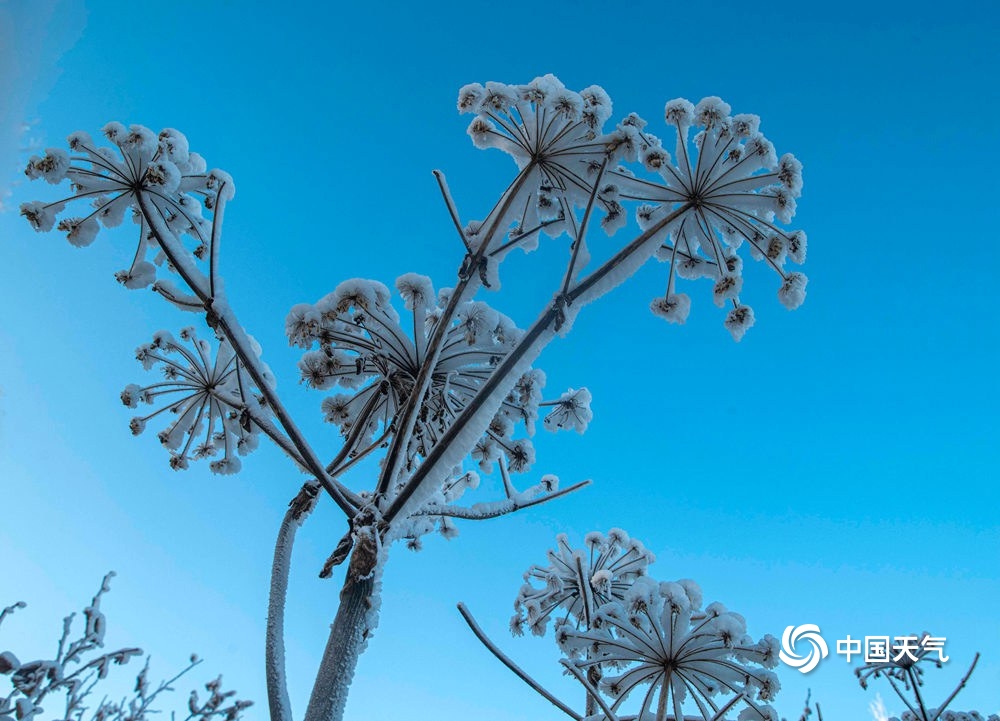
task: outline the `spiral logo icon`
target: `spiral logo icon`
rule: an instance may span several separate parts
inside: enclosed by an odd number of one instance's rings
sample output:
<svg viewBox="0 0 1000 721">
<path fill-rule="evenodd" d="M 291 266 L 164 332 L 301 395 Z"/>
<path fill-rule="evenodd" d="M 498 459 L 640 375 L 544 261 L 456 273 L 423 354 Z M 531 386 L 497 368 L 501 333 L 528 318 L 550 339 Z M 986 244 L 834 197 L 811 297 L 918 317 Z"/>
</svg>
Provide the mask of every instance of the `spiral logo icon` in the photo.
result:
<svg viewBox="0 0 1000 721">
<path fill-rule="evenodd" d="M 820 628 L 814 624 L 805 624 L 798 626 L 788 626 L 783 632 L 779 657 L 781 661 L 805 674 L 811 671 L 818 665 L 819 661 L 828 655 L 828 646 L 820 634 Z M 796 653 L 796 644 L 801 640 L 807 642 L 810 648 L 806 655 L 800 655 Z"/>
</svg>

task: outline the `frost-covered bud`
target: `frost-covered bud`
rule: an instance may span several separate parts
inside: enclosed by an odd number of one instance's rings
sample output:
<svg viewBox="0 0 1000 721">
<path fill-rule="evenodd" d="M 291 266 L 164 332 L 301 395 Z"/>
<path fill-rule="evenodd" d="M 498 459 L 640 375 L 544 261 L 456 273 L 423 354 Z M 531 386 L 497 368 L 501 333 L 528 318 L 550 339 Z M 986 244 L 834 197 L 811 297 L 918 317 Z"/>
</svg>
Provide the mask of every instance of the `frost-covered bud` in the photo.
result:
<svg viewBox="0 0 1000 721">
<path fill-rule="evenodd" d="M 789 260 L 800 265 L 805 262 L 806 257 L 807 237 L 803 231 L 797 230 L 787 235 L 787 251 Z"/>
<path fill-rule="evenodd" d="M 789 190 L 782 187 L 774 189 L 774 196 L 775 214 L 782 223 L 790 223 L 796 211 L 796 201 L 793 193 Z"/>
<path fill-rule="evenodd" d="M 535 450 L 529 439 L 519 439 L 508 448 L 504 448 L 508 461 L 508 466 L 511 471 L 520 473 L 525 472 L 531 467 L 535 460 Z"/>
<path fill-rule="evenodd" d="M 664 113 L 665 121 L 669 124 L 677 126 L 682 132 L 694 122 L 694 113 L 695 109 L 692 103 L 685 99 L 679 98 L 670 101 L 666 104 Z"/>
<path fill-rule="evenodd" d="M 559 400 L 551 403 L 553 408 L 542 422 L 547 430 L 555 431 L 565 428 L 571 428 L 582 434 L 586 429 L 593 416 L 590 406 L 592 399 L 590 392 L 585 388 L 575 390 L 571 388 L 561 396 Z"/>
<path fill-rule="evenodd" d="M 157 188 L 161 192 L 167 194 L 173 193 L 179 187 L 181 176 L 180 172 L 174 163 L 164 159 L 147 166 L 146 174 L 143 179 L 146 185 Z"/>
<path fill-rule="evenodd" d="M 743 280 L 742 276 L 722 276 L 716 283 L 713 289 L 713 299 L 717 307 L 724 307 L 726 301 L 737 299 L 742 288 Z"/>
<path fill-rule="evenodd" d="M 732 108 L 720 98 L 715 96 L 703 98 L 695 107 L 694 110 L 694 119 L 697 124 L 709 128 L 719 124 L 728 118 Z"/>
<path fill-rule="evenodd" d="M 172 128 L 163 129 L 159 134 L 158 139 L 159 149 L 167 159 L 176 164 L 185 165 L 189 163 L 189 147 L 187 138 L 180 132 Z"/>
<path fill-rule="evenodd" d="M 759 132 L 760 122 L 759 116 L 752 114 L 739 114 L 733 117 L 731 126 L 734 135 L 739 138 L 749 138 L 755 135 Z"/>
<path fill-rule="evenodd" d="M 517 95 L 516 88 L 505 84 L 491 81 L 486 83 L 477 111 L 483 113 L 493 112 L 496 113 L 502 113 L 515 104 L 517 100 Z"/>
<path fill-rule="evenodd" d="M 123 124 L 117 121 L 113 121 L 106 124 L 102 129 L 102 133 L 111 141 L 117 144 L 120 144 L 124 142 L 127 134 L 127 130 Z"/>
<path fill-rule="evenodd" d="M 747 330 L 753 326 L 755 320 L 753 310 L 749 306 L 743 305 L 739 305 L 729 312 L 724 322 L 725 327 L 729 330 L 735 341 L 741 341 Z"/>
<path fill-rule="evenodd" d="M 55 148 L 47 148 L 44 157 L 32 156 L 24 172 L 29 178 L 34 179 L 41 177 L 51 184 L 58 184 L 64 180 L 70 167 L 70 161 L 69 156 L 64 150 Z"/>
<path fill-rule="evenodd" d="M 790 310 L 798 308 L 804 301 L 806 294 L 807 277 L 803 273 L 794 272 L 786 275 L 778 292 L 779 299 L 784 306 Z"/>
<path fill-rule="evenodd" d="M 650 146 L 642 155 L 642 161 L 645 168 L 651 172 L 663 172 L 671 162 L 670 154 L 660 146 Z"/>
<path fill-rule="evenodd" d="M 778 178 L 782 185 L 790 191 L 794 197 L 798 197 L 801 193 L 802 187 L 802 164 L 791 153 L 786 153 L 780 158 L 778 166 Z"/>
<path fill-rule="evenodd" d="M 425 308 L 430 306 L 434 298 L 434 293 L 431 280 L 426 276 L 414 273 L 407 273 L 397 279 L 396 288 L 404 300 L 406 309 L 412 311 L 417 307 Z"/>
<path fill-rule="evenodd" d="M 457 102 L 457 108 L 460 113 L 465 113 L 476 112 L 486 91 L 480 83 L 473 83 L 464 86 L 460 89 Z"/>
<path fill-rule="evenodd" d="M 47 204 L 40 201 L 31 201 L 20 204 L 20 214 L 28 220 L 34 230 L 41 232 L 47 232 L 51 230 L 55 223 L 56 213 L 61 209 L 60 204 Z"/>
<path fill-rule="evenodd" d="M 612 200 L 604 203 L 606 212 L 604 216 L 601 220 L 601 225 L 608 236 L 612 236 L 627 223 L 627 215 L 623 206 L 617 200 Z"/>
<path fill-rule="evenodd" d="M 98 222 L 92 217 L 86 218 L 64 218 L 58 224 L 57 229 L 67 233 L 67 240 L 73 245 L 77 247 L 85 247 L 91 244 L 94 240 L 99 230 Z"/>
<path fill-rule="evenodd" d="M 581 91 L 580 95 L 583 101 L 583 121 L 593 129 L 598 129 L 609 119 L 612 113 L 612 102 L 606 92 L 599 86 L 593 85 Z"/>
<path fill-rule="evenodd" d="M 548 97 L 547 102 L 548 107 L 568 122 L 576 122 L 580 120 L 583 112 L 583 99 L 578 93 L 565 89 L 560 89 Z"/>
<path fill-rule="evenodd" d="M 134 289 L 145 288 L 152 284 L 156 279 L 156 270 L 155 266 L 147 261 L 137 261 L 131 269 L 119 271 L 115 273 L 116 280 L 127 288 Z"/>
<path fill-rule="evenodd" d="M 147 161 L 152 158 L 158 148 L 158 137 L 148 128 L 139 124 L 134 124 L 129 127 L 128 133 L 124 137 L 122 144 L 125 147 L 134 150 L 142 159 Z"/>
</svg>

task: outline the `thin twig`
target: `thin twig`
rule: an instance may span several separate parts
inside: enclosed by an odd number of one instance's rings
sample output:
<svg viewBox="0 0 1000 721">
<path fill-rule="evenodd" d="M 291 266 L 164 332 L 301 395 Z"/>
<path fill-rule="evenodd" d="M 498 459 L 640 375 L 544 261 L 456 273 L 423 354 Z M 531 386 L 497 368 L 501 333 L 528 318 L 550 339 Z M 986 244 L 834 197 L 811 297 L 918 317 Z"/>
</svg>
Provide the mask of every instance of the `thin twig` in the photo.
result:
<svg viewBox="0 0 1000 721">
<path fill-rule="evenodd" d="M 412 515 L 446 516 L 470 520 L 485 520 L 495 518 L 550 501 L 570 493 L 591 484 L 592 480 L 585 480 L 568 487 L 546 495 L 521 503 L 511 500 L 503 505 L 489 511 L 477 511 L 473 508 L 468 508 L 456 506 L 445 506 L 441 507 L 427 506 L 417 511 Z"/>
<path fill-rule="evenodd" d="M 936 721 L 965 685 L 970 677 L 981 655 L 977 652 L 968 670 L 962 678 L 958 685 L 952 693 L 938 709 L 931 721 Z"/>
<path fill-rule="evenodd" d="M 588 680 L 585 674 L 570 661 L 566 659 L 560 659 L 560 663 L 583 685 L 588 692 L 591 698 L 595 700 L 605 714 L 608 721 L 619 721 L 619 719 L 598 692 Z"/>
<path fill-rule="evenodd" d="M 536 681 L 519 667 L 486 636 L 464 603 L 458 603 L 457 608 L 472 631 L 483 645 L 502 663 L 523 681 L 539 694 L 576 721 L 583 721 L 581 716 L 545 689 Z"/>
</svg>

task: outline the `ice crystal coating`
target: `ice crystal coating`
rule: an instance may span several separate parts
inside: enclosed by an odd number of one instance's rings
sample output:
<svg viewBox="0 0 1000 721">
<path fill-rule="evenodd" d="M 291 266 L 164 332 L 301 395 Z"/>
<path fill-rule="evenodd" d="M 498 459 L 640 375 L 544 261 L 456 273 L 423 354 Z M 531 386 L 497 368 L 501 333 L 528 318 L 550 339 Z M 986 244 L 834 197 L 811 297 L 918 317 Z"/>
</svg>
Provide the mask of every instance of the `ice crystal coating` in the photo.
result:
<svg viewBox="0 0 1000 721">
<path fill-rule="evenodd" d="M 436 296 L 430 279 L 411 272 L 399 278 L 396 284 L 411 317 L 403 321 L 392 304 L 389 289 L 377 281 L 353 279 L 341 283 L 334 291 L 315 304 L 300 304 L 292 308 L 285 323 L 290 343 L 308 349 L 299 363 L 303 383 L 325 391 L 338 387 L 347 391 L 328 396 L 321 404 L 325 419 L 339 427 L 351 455 L 367 453 L 372 447 L 387 443 L 394 429 L 394 420 L 412 393 L 418 373 L 427 358 L 427 345 L 451 296 L 448 290 Z M 431 387 L 424 399 L 407 453 L 406 470 L 412 470 L 472 400 L 522 335 L 510 319 L 480 301 L 462 303 L 446 333 L 441 353 L 432 372 Z M 523 424 L 529 435 L 534 433 L 546 375 L 534 368 L 521 375 L 488 428 L 471 453 L 484 471 L 490 471 L 502 454 L 510 471 L 523 472 L 531 466 L 535 453 L 528 439 L 514 437 L 516 424 Z M 556 406 L 550 415 L 565 413 L 564 423 L 583 431 L 590 416 L 589 395 L 583 388 L 547 405 Z M 545 423 L 554 430 L 558 422 Z"/>
<path fill-rule="evenodd" d="M 146 287 L 155 281 L 156 268 L 168 260 L 150 236 L 150 230 L 139 208 L 138 194 L 142 193 L 152 211 L 161 216 L 168 229 L 179 237 L 188 236 L 195 241 L 190 253 L 193 258 L 204 258 L 211 241 L 212 223 L 203 216 L 203 209 L 213 210 L 221 200 L 233 197 L 235 186 L 230 176 L 219 169 L 207 173 L 204 160 L 196 153 L 189 152 L 186 138 L 176 130 L 166 128 L 158 136 L 141 125 L 126 126 L 112 121 L 104 127 L 103 134 L 115 147 L 98 146 L 86 132 L 76 132 L 68 137 L 70 152 L 53 148 L 47 149 L 44 156 L 32 156 L 24 173 L 31 179 L 41 178 L 54 185 L 68 178 L 74 191 L 70 197 L 52 202 L 33 201 L 21 204 L 21 213 L 37 231 L 50 231 L 56 224 L 56 217 L 69 203 L 90 205 L 90 211 L 84 215 L 62 218 L 56 228 L 66 233 L 67 239 L 73 246 L 82 247 L 93 243 L 101 227 L 119 227 L 129 210 L 140 229 L 138 246 L 131 266 L 115 275 L 128 288 Z"/>
<path fill-rule="evenodd" d="M 515 184 L 508 212 L 499 225 L 503 227 L 514 224 L 505 243 L 496 242 L 490 248 L 491 256 L 501 256 L 516 246 L 530 251 L 536 247 L 539 232 L 558 236 L 571 220 L 573 207 L 585 207 L 595 191 L 596 202 L 605 214 L 602 224 L 610 234 L 626 219 L 613 186 L 595 189 L 604 168 L 626 157 L 633 146 L 634 130 L 629 126 L 622 126 L 607 135 L 602 130 L 612 111 L 611 100 L 600 86 L 591 86 L 578 93 L 567 89 L 555 76 L 548 74 L 525 85 L 506 85 L 494 83 L 468 85 L 459 90 L 459 112 L 476 114 L 467 131 L 477 148 L 497 148 L 511 155 L 522 172 Z"/>
<path fill-rule="evenodd" d="M 675 718 L 692 718 L 691 711 L 706 721 L 714 719 L 720 705 L 713 698 L 720 694 L 744 694 L 739 720 L 778 719 L 770 704 L 781 686 L 772 670 L 778 663 L 778 643 L 771 635 L 756 642 L 747 634 L 745 618 L 716 603 L 701 611 L 701 591 L 692 580 L 659 583 L 647 576 L 636 578 L 619 597 L 600 606 L 589 630 L 563 626 L 557 635 L 560 646 L 582 672 L 594 667 L 617 669 L 618 673 L 604 676 L 599 688 L 614 699 L 613 710 L 635 691 L 646 686 L 637 718 L 645 718 L 657 698 L 657 708 L 670 710 Z"/>
<path fill-rule="evenodd" d="M 166 412 L 176 416 L 158 435 L 159 440 L 171 453 L 170 466 L 176 470 L 187 468 L 191 459 L 213 458 L 208 465 L 213 472 L 223 474 L 237 473 L 241 465 L 240 458 L 258 447 L 262 419 L 266 417 L 266 409 L 246 371 L 228 343 L 220 340 L 214 361 L 211 356 L 211 343 L 198 337 L 193 328 L 185 328 L 180 332 L 181 342 L 164 330 L 155 334 L 152 342 L 136 348 L 136 357 L 146 370 L 159 366 L 165 380 L 145 387 L 130 383 L 121 394 L 121 400 L 128 408 L 136 408 L 141 404 L 165 404 L 152 412 L 132 418 L 130 427 L 134 435 L 142 433 L 149 422 Z"/>
<path fill-rule="evenodd" d="M 747 114 L 731 116 L 731 107 L 718 97 L 705 98 L 695 105 L 683 98 L 667 102 L 663 118 L 676 135 L 672 156 L 660 139 L 646 131 L 646 122 L 633 113 L 625 117 L 610 134 L 601 130 L 610 115 L 611 101 L 596 85 L 578 94 L 567 90 L 552 74 L 522 86 L 494 83 L 466 85 L 459 93 L 458 111 L 477 115 L 467 130 L 478 148 L 499 148 L 513 157 L 520 171 L 499 207 L 504 215 L 466 226 L 466 241 L 473 250 L 488 244 L 481 275 L 488 286 L 499 276 L 495 264 L 514 247 L 533 250 L 540 232 L 555 234 L 566 231 L 575 239 L 573 273 L 579 272 L 590 260 L 575 209 L 587 207 L 602 211 L 600 223 L 609 236 L 626 225 L 626 203 L 637 202 L 636 216 L 640 229 L 657 234 L 663 243 L 656 256 L 670 264 L 666 293 L 649 304 L 653 313 L 677 324 L 686 320 L 690 299 L 675 290 L 676 279 L 711 278 L 715 304 L 731 308 L 723 323 L 738 341 L 752 324 L 752 310 L 739 298 L 743 288 L 742 261 L 736 252 L 745 244 L 754 259 L 763 260 L 780 276 L 779 301 L 792 310 L 805 300 L 806 276 L 785 271 L 786 262 L 801 264 L 805 259 L 805 233 L 779 227 L 792 221 L 802 188 L 802 165 L 791 153 L 779 157 L 760 129 L 759 117 Z M 505 240 L 497 240 L 497 228 L 514 223 Z"/>
<path fill-rule="evenodd" d="M 543 635 L 550 617 L 561 609 L 566 612 L 563 619 L 574 625 L 589 629 L 599 607 L 608 602 L 622 599 L 633 582 L 645 573 L 654 556 L 638 540 L 632 539 L 622 529 L 613 529 L 606 535 L 595 532 L 588 534 L 583 549 L 572 549 L 565 534 L 558 535 L 556 549 L 548 552 L 549 566 L 533 565 L 524 575 L 525 582 L 515 601 L 515 614 L 511 620 L 511 629 L 520 636 L 526 624 L 534 635 Z"/>
<path fill-rule="evenodd" d="M 752 324 L 752 311 L 738 299 L 743 286 L 742 262 L 736 254 L 742 244 L 749 244 L 751 257 L 765 260 L 783 280 L 779 298 L 786 307 L 795 308 L 805 299 L 806 276 L 784 271 L 785 262 L 802 263 L 805 259 L 805 234 L 781 229 L 777 223 L 790 223 L 802 188 L 801 163 L 789 153 L 778 159 L 770 142 L 759 131 L 759 118 L 747 115 L 730 116 L 730 107 L 719 98 L 709 97 L 694 105 L 683 99 L 667 102 L 664 121 L 677 133 L 673 158 L 659 139 L 637 126 L 638 155 L 646 171 L 659 177 L 642 177 L 622 166 L 609 171 L 609 181 L 616 185 L 621 200 L 643 202 L 636 211 L 640 228 L 650 228 L 673 212 L 681 211 L 663 230 L 665 238 L 657 257 L 671 263 L 666 295 L 650 304 L 653 312 L 672 322 L 683 322 L 690 301 L 675 302 L 675 278 L 692 279 L 707 277 L 714 281 L 713 297 L 717 305 L 732 305 L 725 324 L 738 341 Z"/>
</svg>

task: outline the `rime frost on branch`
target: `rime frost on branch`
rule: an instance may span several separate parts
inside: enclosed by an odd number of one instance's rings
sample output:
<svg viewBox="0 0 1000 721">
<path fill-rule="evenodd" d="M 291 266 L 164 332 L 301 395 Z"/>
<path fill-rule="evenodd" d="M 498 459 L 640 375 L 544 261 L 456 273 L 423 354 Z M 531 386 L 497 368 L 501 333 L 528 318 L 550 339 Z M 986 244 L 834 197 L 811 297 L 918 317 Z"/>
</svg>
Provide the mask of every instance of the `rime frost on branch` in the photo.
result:
<svg viewBox="0 0 1000 721">
<path fill-rule="evenodd" d="M 0 653 L 0 676 L 9 676 L 11 691 L 6 697 L 0 692 L 0 721 L 26 721 L 41 716 L 58 704 L 64 706 L 60 714 L 47 714 L 51 718 L 96 721 L 152 721 L 161 712 L 153 706 L 160 694 L 174 690 L 172 684 L 202 662 L 193 654 L 188 666 L 175 676 L 152 687 L 149 678 L 149 656 L 137 675 L 132 696 L 116 702 L 105 697 L 94 707 L 89 698 L 115 665 L 125 665 L 144 652 L 137 648 L 124 648 L 110 652 L 102 652 L 107 623 L 100 603 L 109 589 L 113 572 L 106 575 L 91 603 L 83 610 L 84 622 L 82 635 L 72 640 L 74 613 L 65 618 L 55 658 L 22 662 L 11 650 Z M 253 702 L 235 699 L 236 691 L 223 691 L 220 676 L 204 685 L 210 696 L 200 703 L 196 690 L 191 692 L 184 721 L 236 721 Z M 13 611 L 26 606 L 21 602 L 3 609 L 0 615 L 0 623 Z"/>
</svg>

